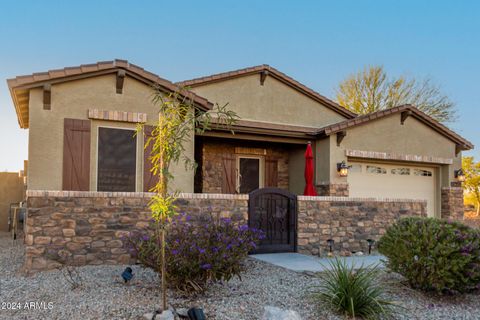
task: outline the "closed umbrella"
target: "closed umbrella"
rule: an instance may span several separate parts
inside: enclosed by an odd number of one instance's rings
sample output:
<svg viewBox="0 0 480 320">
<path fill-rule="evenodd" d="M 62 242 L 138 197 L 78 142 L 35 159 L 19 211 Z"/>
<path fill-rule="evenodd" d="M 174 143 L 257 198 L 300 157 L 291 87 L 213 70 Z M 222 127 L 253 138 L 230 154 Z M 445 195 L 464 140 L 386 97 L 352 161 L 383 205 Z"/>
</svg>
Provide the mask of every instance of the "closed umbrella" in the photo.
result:
<svg viewBox="0 0 480 320">
<path fill-rule="evenodd" d="M 309 196 L 316 196 L 317 194 L 315 188 L 313 184 L 314 172 L 313 153 L 311 145 L 311 143 L 308 143 L 305 154 L 305 170 L 304 174 L 306 183 L 304 191 L 304 195 Z"/>
</svg>

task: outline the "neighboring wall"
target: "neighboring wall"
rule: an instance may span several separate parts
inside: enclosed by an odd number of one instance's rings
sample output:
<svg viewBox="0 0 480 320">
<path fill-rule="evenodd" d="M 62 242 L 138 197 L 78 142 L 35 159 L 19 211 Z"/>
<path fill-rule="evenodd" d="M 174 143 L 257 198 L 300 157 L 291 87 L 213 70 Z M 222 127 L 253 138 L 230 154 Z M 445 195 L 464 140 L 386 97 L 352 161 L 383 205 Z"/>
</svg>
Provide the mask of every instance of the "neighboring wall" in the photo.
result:
<svg viewBox="0 0 480 320">
<path fill-rule="evenodd" d="M 426 201 L 390 199 L 360 199 L 344 197 L 318 197 L 298 196 L 298 252 L 315 255 L 324 255 L 328 253 L 329 248 L 327 244 L 327 239 L 333 239 L 335 243 L 334 248 L 335 254 L 346 252 L 368 252 L 368 244 L 367 239 L 378 241 L 390 225 L 400 218 L 408 216 L 426 216 Z"/>
<path fill-rule="evenodd" d="M 76 265 L 97 264 L 119 264 L 134 263 L 125 248 L 124 238 L 130 231 L 148 228 L 151 221 L 148 204 L 153 194 L 143 193 L 79 192 L 75 191 L 28 191 L 28 208 L 25 239 L 26 252 L 25 269 L 30 272 L 55 268 L 60 265 L 55 258 L 62 254 L 69 256 L 68 263 Z M 361 251 L 366 252 L 368 248 L 367 239 L 378 240 L 388 226 L 400 217 L 412 215 L 426 216 L 426 206 L 425 201 L 357 199 L 337 197 L 312 197 L 298 196 L 298 252 L 316 255 L 325 255 L 328 249 L 326 239 L 333 239 L 335 243 L 335 253 L 338 254 L 342 251 Z M 215 217 L 229 217 L 236 222 L 244 224 L 248 222 L 248 195 L 210 194 L 180 194 L 176 203 L 179 212 L 190 215 L 193 221 L 202 221 L 203 217 L 211 214 Z"/>
<path fill-rule="evenodd" d="M 209 100 L 220 105 L 224 105 L 228 103 L 228 108 L 234 111 L 243 119 L 304 126 L 309 126 L 317 128 L 345 120 L 345 117 L 342 116 L 287 85 L 268 75 L 262 87 L 260 83 L 260 74 L 255 74 L 191 88 L 192 91 Z"/>
<path fill-rule="evenodd" d="M 51 85 L 51 110 L 44 110 L 42 89 L 34 89 L 30 91 L 30 99 L 29 158 L 29 167 L 28 184 L 30 190 L 62 190 L 63 147 L 64 129 L 64 118 L 70 118 L 88 120 L 88 109 L 112 111 L 138 112 L 147 114 L 147 124 L 154 124 L 158 116 L 157 108 L 152 104 L 153 89 L 149 86 L 126 75 L 122 94 L 117 94 L 115 86 L 116 76 L 112 74 Z M 90 190 L 96 191 L 97 145 L 97 132 L 99 126 L 103 126 L 127 128 L 136 128 L 134 123 L 91 120 L 90 166 Z M 173 166 L 175 188 L 185 192 L 193 192 L 193 172 L 185 169 L 183 164 Z M 138 140 L 137 155 L 137 191 L 143 191 L 143 140 L 140 136 Z M 185 144 L 187 157 L 193 158 L 193 141 Z"/>
<path fill-rule="evenodd" d="M 25 189 L 23 179 L 17 172 L 1 172 L 0 175 L 0 231 L 8 231 L 8 222 L 10 203 L 19 203 L 25 199 Z"/>
<path fill-rule="evenodd" d="M 148 228 L 151 221 L 151 215 L 147 205 L 151 198 L 152 193 L 125 193 L 61 191 L 29 191 L 27 203 L 28 207 L 28 214 L 25 238 L 26 253 L 25 268 L 28 272 L 55 268 L 60 265 L 54 258 L 61 254 L 65 254 L 69 256 L 68 262 L 75 265 L 98 264 L 119 264 L 134 263 L 125 248 L 123 239 L 130 231 Z M 229 217 L 238 222 L 246 223 L 248 208 L 248 196 L 233 195 L 180 194 L 177 204 L 179 212 L 187 212 L 195 221 L 210 213 L 217 217 Z"/>
</svg>

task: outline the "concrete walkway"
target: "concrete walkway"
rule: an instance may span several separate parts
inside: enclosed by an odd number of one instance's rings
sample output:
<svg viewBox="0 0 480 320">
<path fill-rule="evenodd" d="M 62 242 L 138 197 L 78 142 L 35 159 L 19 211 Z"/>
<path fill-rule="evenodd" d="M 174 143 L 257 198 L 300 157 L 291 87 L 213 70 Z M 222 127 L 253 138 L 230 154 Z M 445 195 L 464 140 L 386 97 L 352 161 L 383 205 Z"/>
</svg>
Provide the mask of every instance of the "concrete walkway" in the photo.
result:
<svg viewBox="0 0 480 320">
<path fill-rule="evenodd" d="M 333 259 L 331 258 L 323 258 L 295 253 L 273 253 L 271 254 L 260 254 L 250 255 L 254 258 L 278 266 L 295 271 L 321 272 L 329 269 L 330 263 Z M 377 255 L 366 255 L 364 256 L 338 257 L 344 259 L 349 266 L 355 265 L 355 267 L 361 267 L 362 265 L 365 267 L 372 266 L 378 264 L 383 268 L 383 263 L 380 261 L 385 257 Z"/>
</svg>

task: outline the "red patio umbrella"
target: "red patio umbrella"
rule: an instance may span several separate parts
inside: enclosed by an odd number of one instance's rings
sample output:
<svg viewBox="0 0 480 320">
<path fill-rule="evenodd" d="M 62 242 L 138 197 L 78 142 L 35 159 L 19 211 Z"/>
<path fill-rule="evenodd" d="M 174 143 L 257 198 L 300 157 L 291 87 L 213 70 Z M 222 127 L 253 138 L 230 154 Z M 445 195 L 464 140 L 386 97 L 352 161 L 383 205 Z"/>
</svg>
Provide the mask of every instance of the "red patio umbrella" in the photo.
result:
<svg viewBox="0 0 480 320">
<path fill-rule="evenodd" d="M 311 143 L 308 143 L 305 154 L 305 170 L 304 174 L 306 183 L 304 191 L 304 195 L 309 196 L 317 196 L 317 194 L 315 188 L 313 184 L 314 172 L 313 153 L 311 145 Z"/>
</svg>

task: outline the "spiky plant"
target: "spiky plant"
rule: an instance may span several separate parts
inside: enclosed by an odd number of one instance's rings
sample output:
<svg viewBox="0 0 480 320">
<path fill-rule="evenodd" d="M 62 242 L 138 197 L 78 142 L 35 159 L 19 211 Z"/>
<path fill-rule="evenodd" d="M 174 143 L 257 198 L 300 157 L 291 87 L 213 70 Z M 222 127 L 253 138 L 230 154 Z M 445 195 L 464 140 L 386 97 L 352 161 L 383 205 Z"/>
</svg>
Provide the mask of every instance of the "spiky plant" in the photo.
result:
<svg viewBox="0 0 480 320">
<path fill-rule="evenodd" d="M 326 304 L 334 310 L 353 318 L 375 319 L 392 317 L 395 305 L 395 303 L 384 298 L 384 290 L 378 281 L 380 270 L 378 265 L 366 268 L 362 266 L 356 270 L 354 265 L 348 266 L 345 260 L 336 258 L 330 262 L 330 267 L 324 272 L 317 274 L 321 281 L 319 286 L 314 287 L 313 298 L 317 301 Z"/>
</svg>

